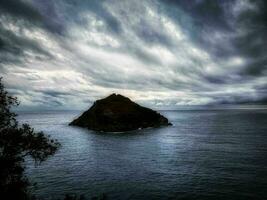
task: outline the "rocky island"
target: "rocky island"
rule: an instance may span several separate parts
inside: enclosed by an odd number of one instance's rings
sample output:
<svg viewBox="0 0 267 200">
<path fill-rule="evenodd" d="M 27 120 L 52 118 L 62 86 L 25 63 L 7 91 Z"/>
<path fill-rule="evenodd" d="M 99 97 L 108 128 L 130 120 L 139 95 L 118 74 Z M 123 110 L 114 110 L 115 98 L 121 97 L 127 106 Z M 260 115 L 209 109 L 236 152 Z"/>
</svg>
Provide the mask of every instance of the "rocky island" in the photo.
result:
<svg viewBox="0 0 267 200">
<path fill-rule="evenodd" d="M 97 131 L 112 132 L 120 132 L 146 128 L 150 127 L 154 127 L 167 126 L 172 124 L 167 121 L 169 120 L 157 112 L 153 110 L 139 105 L 128 98 L 119 94 L 113 94 L 105 98 L 98 100 L 94 103 L 90 109 L 86 111 L 80 116 L 76 119 L 72 121 L 69 125 L 84 127 L 89 129 Z"/>
</svg>

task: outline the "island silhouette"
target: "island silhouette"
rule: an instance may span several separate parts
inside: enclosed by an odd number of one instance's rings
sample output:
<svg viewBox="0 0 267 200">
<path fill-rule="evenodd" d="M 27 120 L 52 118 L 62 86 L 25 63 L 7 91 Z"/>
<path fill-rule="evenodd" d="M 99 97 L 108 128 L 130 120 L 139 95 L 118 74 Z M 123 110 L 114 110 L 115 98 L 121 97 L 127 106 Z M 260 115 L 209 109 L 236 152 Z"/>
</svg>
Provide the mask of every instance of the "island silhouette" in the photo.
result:
<svg viewBox="0 0 267 200">
<path fill-rule="evenodd" d="M 163 116 L 157 112 L 153 110 L 139 105 L 128 98 L 122 95 L 113 93 L 107 97 L 96 101 L 94 103 L 91 107 L 80 116 L 72 121 L 69 125 L 84 127 L 93 130 L 97 131 L 112 132 L 119 132 L 128 131 L 146 128 L 151 127 L 155 127 L 166 126 L 171 125 L 167 118 Z"/>
</svg>

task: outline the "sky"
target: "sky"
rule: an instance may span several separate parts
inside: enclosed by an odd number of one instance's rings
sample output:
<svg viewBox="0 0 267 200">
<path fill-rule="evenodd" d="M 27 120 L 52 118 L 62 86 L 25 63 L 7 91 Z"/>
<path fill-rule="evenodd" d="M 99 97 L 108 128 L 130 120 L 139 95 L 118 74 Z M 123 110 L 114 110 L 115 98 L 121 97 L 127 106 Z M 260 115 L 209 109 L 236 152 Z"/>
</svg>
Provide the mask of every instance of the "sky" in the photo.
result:
<svg viewBox="0 0 267 200">
<path fill-rule="evenodd" d="M 204 105 L 249 104 L 267 104 L 267 2 L 263 0 L 145 0 L 139 1 L 123 0 L 0 0 L 0 74 L 7 89 L 10 93 L 18 97 L 21 103 L 20 107 L 26 109 L 82 109 L 88 107 L 96 100 L 112 93 L 120 93 L 143 105 L 159 109 L 174 109 L 181 106 Z"/>
</svg>

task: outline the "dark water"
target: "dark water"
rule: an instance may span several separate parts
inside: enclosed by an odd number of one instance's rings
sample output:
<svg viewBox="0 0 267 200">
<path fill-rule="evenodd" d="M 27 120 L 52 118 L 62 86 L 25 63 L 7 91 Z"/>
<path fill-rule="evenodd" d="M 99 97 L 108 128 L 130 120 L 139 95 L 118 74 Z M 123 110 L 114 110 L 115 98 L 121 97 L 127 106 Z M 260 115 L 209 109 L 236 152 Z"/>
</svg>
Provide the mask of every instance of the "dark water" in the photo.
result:
<svg viewBox="0 0 267 200">
<path fill-rule="evenodd" d="M 66 126 L 68 122 L 76 116 L 78 112 L 55 112 L 33 113 L 21 113 L 19 119 L 30 124 L 38 130 L 42 130 L 53 137 L 58 139 L 62 146 L 56 155 L 36 168 L 32 162 L 28 161 L 27 172 L 33 182 L 38 183 L 34 193 L 41 197 L 50 198 L 60 197 L 66 193 L 84 194 L 88 197 L 96 196 L 103 193 L 107 194 L 109 199 L 235 199 L 267 199 L 267 110 L 217 110 L 210 111 L 206 110 L 190 110 L 186 111 L 167 111 L 163 112 L 175 126 L 156 129 L 149 129 L 123 134 L 100 134 L 84 129 Z"/>
</svg>

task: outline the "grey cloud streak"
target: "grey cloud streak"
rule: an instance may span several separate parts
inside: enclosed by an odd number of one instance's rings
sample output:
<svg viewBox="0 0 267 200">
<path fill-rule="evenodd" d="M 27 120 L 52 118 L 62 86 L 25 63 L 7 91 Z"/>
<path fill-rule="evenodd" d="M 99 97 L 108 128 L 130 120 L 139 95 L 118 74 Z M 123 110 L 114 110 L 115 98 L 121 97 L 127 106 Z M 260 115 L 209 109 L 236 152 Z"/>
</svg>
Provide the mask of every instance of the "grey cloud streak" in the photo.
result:
<svg viewBox="0 0 267 200">
<path fill-rule="evenodd" d="M 137 101 L 154 108 L 175 108 L 182 105 L 251 104 L 266 104 L 267 92 L 267 57 L 265 52 L 267 37 L 267 10 L 265 1 L 233 0 L 220 1 L 216 0 L 198 0 L 184 1 L 180 0 L 156 1 L 149 0 L 143 1 L 120 1 L 116 0 L 104 1 L 85 1 L 63 0 L 54 1 L 28 0 L 8 1 L 0 0 L 0 72 L 9 90 L 20 98 L 22 106 L 35 108 L 39 107 L 64 109 L 73 108 L 83 108 L 96 99 L 114 92 L 125 94 Z"/>
</svg>

